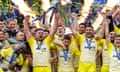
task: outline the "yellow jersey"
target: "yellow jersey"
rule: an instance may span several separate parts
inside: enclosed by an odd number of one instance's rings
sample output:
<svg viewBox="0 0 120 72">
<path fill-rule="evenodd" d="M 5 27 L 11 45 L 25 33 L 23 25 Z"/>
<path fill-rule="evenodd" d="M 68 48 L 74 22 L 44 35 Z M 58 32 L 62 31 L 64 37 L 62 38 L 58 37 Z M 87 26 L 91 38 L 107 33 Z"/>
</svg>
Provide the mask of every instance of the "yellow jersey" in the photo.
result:
<svg viewBox="0 0 120 72">
<path fill-rule="evenodd" d="M 118 54 L 120 50 L 120 49 L 114 46 L 114 44 L 110 43 L 106 46 L 109 48 L 108 53 L 108 54 L 110 61 L 109 68 L 109 72 L 120 72 L 120 60 L 118 58 Z"/>
<path fill-rule="evenodd" d="M 114 23 L 114 31 L 116 34 L 120 34 L 120 30 Z"/>
<path fill-rule="evenodd" d="M 51 36 L 49 36 L 46 38 L 40 43 L 37 41 L 36 41 L 34 37 L 31 37 L 28 41 L 29 44 L 33 55 L 33 72 L 40 72 L 46 70 L 44 69 L 48 70 L 45 72 L 51 72 L 51 67 L 50 62 L 49 58 L 50 60 L 50 49 L 52 41 L 53 40 L 49 37 Z"/>
<path fill-rule="evenodd" d="M 71 45 L 70 45 L 68 49 L 67 56 L 66 60 L 64 56 L 65 56 L 65 51 L 63 51 L 63 48 L 62 48 L 58 46 L 57 45 L 58 57 L 58 72 L 74 72 L 74 68 L 73 64 L 74 56 L 78 56 L 79 57 L 80 56 L 80 52 L 78 48 L 75 47 L 77 46 Z"/>
<path fill-rule="evenodd" d="M 80 55 L 79 65 L 78 72 L 96 72 L 96 55 L 98 50 L 100 50 L 102 49 L 98 46 L 100 46 L 99 43 L 100 43 L 99 40 L 95 40 L 94 38 L 87 38 L 83 35 L 79 34 L 76 36 L 78 41 L 79 41 L 80 49 L 81 52 Z M 88 44 L 89 41 L 89 46 Z"/>
<path fill-rule="evenodd" d="M 74 46 L 74 48 L 78 48 L 80 51 L 79 47 L 79 43 L 77 39 L 73 36 L 71 36 L 71 42 L 70 46 Z M 73 61 L 73 65 L 75 69 L 78 68 L 79 61 L 79 57 L 78 56 L 74 56 Z M 62 41 L 63 39 L 63 38 L 56 35 L 56 38 L 54 39 Z M 54 47 L 55 47 L 55 46 L 54 45 Z"/>
<path fill-rule="evenodd" d="M 96 56 L 97 50 L 101 50 L 102 49 L 98 46 L 100 46 L 99 43 L 101 43 L 93 38 L 90 39 L 89 37 L 88 40 L 85 36 L 78 34 L 77 39 L 79 40 L 81 53 L 80 57 L 80 61 L 87 63 L 94 63 L 96 60 Z M 89 49 L 88 45 L 87 40 L 91 42 L 91 48 Z"/>
</svg>

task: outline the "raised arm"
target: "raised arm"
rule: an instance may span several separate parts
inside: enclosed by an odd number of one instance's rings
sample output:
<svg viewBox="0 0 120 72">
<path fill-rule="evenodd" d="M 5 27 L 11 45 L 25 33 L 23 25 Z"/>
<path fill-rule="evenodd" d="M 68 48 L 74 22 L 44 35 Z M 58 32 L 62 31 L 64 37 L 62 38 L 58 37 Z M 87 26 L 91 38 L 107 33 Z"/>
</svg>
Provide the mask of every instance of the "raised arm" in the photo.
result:
<svg viewBox="0 0 120 72">
<path fill-rule="evenodd" d="M 74 29 L 73 25 L 69 25 L 71 26 L 69 27 L 71 30 L 75 38 L 78 38 L 78 34 L 80 34 Z"/>
<path fill-rule="evenodd" d="M 112 18 L 114 19 L 116 15 L 120 12 L 120 8 L 116 8 L 118 9 L 114 12 L 113 11 Z"/>
<path fill-rule="evenodd" d="M 109 44 L 110 43 L 110 39 L 109 30 L 109 22 L 107 21 L 104 22 L 105 28 L 105 34 L 106 40 L 106 44 Z"/>
<path fill-rule="evenodd" d="M 63 49 L 67 49 L 66 48 L 62 42 L 58 40 L 54 40 L 53 42 L 54 44 L 59 46 L 63 48 Z"/>
<path fill-rule="evenodd" d="M 57 31 L 58 19 L 59 18 L 57 14 L 55 14 L 55 18 L 53 27 L 51 27 L 50 38 L 53 39 L 56 32 Z"/>
<path fill-rule="evenodd" d="M 103 22 L 100 28 L 99 27 L 99 31 L 100 32 L 96 33 L 95 38 L 97 40 L 101 39 L 104 35 L 105 31 L 105 26 Z"/>
<path fill-rule="evenodd" d="M 76 13 L 72 13 L 71 16 L 71 17 L 73 20 L 73 28 L 76 30 L 74 31 L 79 31 L 79 25 L 77 21 L 77 14 Z"/>
<path fill-rule="evenodd" d="M 29 28 L 29 24 L 30 16 L 26 16 L 24 22 L 24 32 L 27 39 L 27 40 L 31 38 L 32 36 L 32 35 Z"/>
</svg>

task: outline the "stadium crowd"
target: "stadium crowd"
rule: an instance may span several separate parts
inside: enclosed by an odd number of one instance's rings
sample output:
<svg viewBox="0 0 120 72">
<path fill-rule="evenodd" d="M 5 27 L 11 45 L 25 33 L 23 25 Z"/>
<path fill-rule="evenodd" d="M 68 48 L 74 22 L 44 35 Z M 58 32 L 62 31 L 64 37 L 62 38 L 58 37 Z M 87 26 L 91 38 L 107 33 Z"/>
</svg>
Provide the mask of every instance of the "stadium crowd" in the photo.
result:
<svg viewBox="0 0 120 72">
<path fill-rule="evenodd" d="M 46 24 L 42 27 L 43 24 L 40 24 L 41 28 L 37 28 L 30 20 L 31 20 L 29 15 L 25 16 L 19 12 L 20 11 L 13 8 L 9 8 L 8 10 L 8 14 L 4 15 L 2 9 L 0 9 L 0 72 L 98 72 L 97 69 L 97 63 L 99 58 L 100 68 L 100 72 L 120 72 L 120 6 L 115 6 L 115 8 L 111 10 L 107 9 L 103 14 L 102 10 L 101 12 L 102 8 L 101 6 L 96 6 L 98 7 L 91 8 L 89 14 L 89 15 L 84 23 L 78 23 L 78 17 L 81 11 L 80 10 L 71 12 L 69 17 L 73 20 L 72 21 L 70 25 L 69 23 L 69 27 L 65 27 L 65 24 L 60 24 L 61 22 L 61 16 L 59 12 L 56 12 L 54 16 L 55 18 L 53 25 Z M 99 13 L 101 13 L 104 18 L 100 26 L 97 30 L 94 30 L 94 28 L 92 25 L 94 21 Z"/>
</svg>

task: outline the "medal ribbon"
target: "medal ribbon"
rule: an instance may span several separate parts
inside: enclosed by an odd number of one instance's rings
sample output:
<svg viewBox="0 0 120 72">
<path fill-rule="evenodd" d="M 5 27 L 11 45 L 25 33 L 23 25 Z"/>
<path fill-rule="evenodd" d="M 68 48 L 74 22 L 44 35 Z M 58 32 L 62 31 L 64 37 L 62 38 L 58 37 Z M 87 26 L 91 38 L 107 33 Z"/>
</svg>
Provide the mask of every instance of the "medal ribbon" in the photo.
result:
<svg viewBox="0 0 120 72">
<path fill-rule="evenodd" d="M 64 60 L 67 61 L 68 55 L 68 49 L 62 52 L 64 52 Z"/>
<path fill-rule="evenodd" d="M 37 45 L 38 45 L 36 49 L 39 50 L 41 49 L 41 46 L 43 42 L 41 40 L 40 44 L 37 40 Z"/>
<path fill-rule="evenodd" d="M 90 50 L 92 48 L 91 45 L 92 42 L 90 41 L 93 39 L 89 40 L 86 38 L 86 42 L 89 49 Z"/>
<path fill-rule="evenodd" d="M 119 61 L 120 59 L 120 51 L 118 51 L 116 46 L 114 44 L 115 49 L 118 59 Z"/>
</svg>

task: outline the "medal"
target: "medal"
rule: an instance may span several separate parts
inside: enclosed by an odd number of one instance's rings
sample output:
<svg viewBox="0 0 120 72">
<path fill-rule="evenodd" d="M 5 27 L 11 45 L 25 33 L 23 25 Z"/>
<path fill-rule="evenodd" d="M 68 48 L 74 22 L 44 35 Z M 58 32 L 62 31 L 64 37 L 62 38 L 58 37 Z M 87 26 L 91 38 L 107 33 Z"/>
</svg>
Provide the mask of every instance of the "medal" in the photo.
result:
<svg viewBox="0 0 120 72">
<path fill-rule="evenodd" d="M 120 51 L 118 51 L 116 46 L 114 44 L 115 50 L 115 51 L 117 55 L 118 60 L 120 61 Z"/>
<path fill-rule="evenodd" d="M 43 42 L 41 42 L 37 41 L 37 46 L 36 50 L 41 50 L 41 45 L 42 47 Z"/>
<path fill-rule="evenodd" d="M 90 41 L 93 39 L 89 40 L 86 38 L 87 48 L 88 46 L 89 50 L 92 48 L 91 45 L 92 42 Z"/>
<path fill-rule="evenodd" d="M 64 60 L 67 61 L 68 55 L 68 49 L 62 52 L 64 52 Z"/>
</svg>

